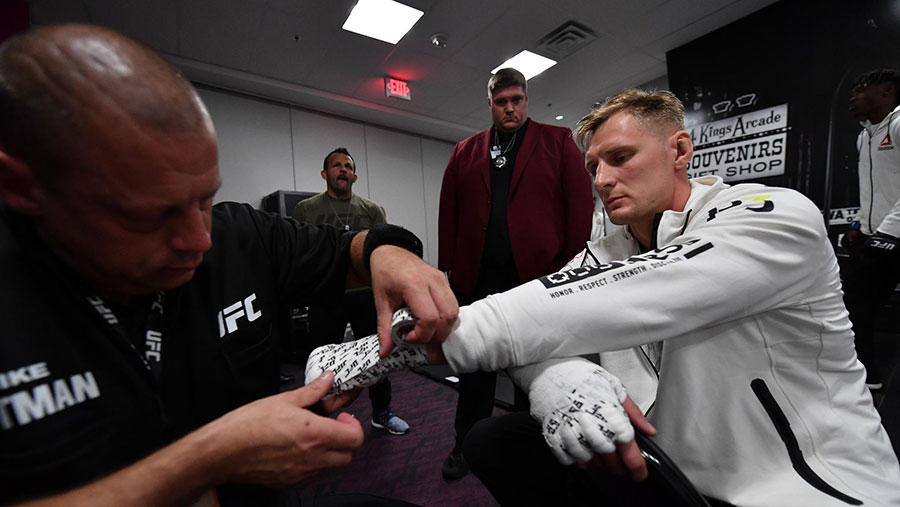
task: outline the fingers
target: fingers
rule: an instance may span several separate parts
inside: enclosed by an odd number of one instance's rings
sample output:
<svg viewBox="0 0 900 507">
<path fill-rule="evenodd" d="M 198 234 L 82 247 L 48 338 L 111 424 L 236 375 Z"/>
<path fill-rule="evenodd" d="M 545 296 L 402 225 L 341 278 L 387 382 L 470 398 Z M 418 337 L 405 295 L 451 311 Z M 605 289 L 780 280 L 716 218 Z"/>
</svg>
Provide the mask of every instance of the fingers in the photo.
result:
<svg viewBox="0 0 900 507">
<path fill-rule="evenodd" d="M 329 365 L 328 358 L 334 355 L 333 345 L 327 345 L 318 347 L 311 352 L 308 357 L 304 374 L 304 384 L 310 384 L 320 377 Z"/>
<path fill-rule="evenodd" d="M 337 421 L 349 424 L 359 424 L 358 420 L 351 414 L 344 412 L 335 417 Z"/>
<path fill-rule="evenodd" d="M 573 426 L 565 423 L 560 430 L 561 440 L 564 451 L 577 462 L 582 463 L 586 463 L 590 461 L 592 457 L 591 451 L 581 439 L 582 435 L 577 424 Z"/>
<path fill-rule="evenodd" d="M 426 347 L 427 359 L 429 365 L 439 365 L 448 364 L 445 356 L 441 345 L 437 343 L 429 343 Z"/>
<path fill-rule="evenodd" d="M 457 299 L 447 283 L 445 276 L 440 275 L 435 283 L 430 287 L 430 291 L 437 313 L 432 340 L 439 343 L 444 342 L 451 332 L 459 314 L 459 305 Z"/>
<path fill-rule="evenodd" d="M 363 431 L 359 421 L 349 414 L 341 413 L 335 418 L 324 417 L 311 414 L 307 414 L 310 418 L 305 421 L 302 433 L 299 438 L 308 442 L 308 449 L 318 448 L 316 452 L 335 451 L 350 451 L 362 445 L 364 437 Z"/>
<path fill-rule="evenodd" d="M 390 337 L 390 328 L 393 312 L 402 306 L 408 306 L 417 319 L 416 325 L 406 338 L 410 343 L 424 344 L 433 341 L 443 342 L 449 334 L 458 315 L 458 304 L 454 295 L 444 274 L 409 252 L 389 245 L 374 250 L 371 257 L 372 273 L 372 284 L 376 302 L 379 340 L 380 344 L 379 353 L 381 357 L 385 357 L 393 347 Z"/>
<path fill-rule="evenodd" d="M 632 481 L 639 482 L 645 480 L 648 476 L 648 472 L 646 464 L 636 443 L 633 440 L 625 444 L 619 444 L 614 452 L 597 455 L 596 461 L 608 471 L 618 476 L 628 476 Z"/>
<path fill-rule="evenodd" d="M 350 451 L 343 451 L 330 450 L 319 453 L 317 456 L 317 460 L 322 465 L 318 468 L 329 468 L 342 467 L 347 465 L 352 461 L 353 453 Z M 316 470 L 312 472 L 315 474 L 321 470 Z"/>
<path fill-rule="evenodd" d="M 434 269 L 434 273 L 426 273 L 427 279 L 424 289 L 416 289 L 404 293 L 403 297 L 417 321 L 413 330 L 405 338 L 411 343 L 428 343 L 432 341 L 441 342 L 445 340 L 458 313 L 458 306 L 455 298 L 446 283 L 446 278 Z"/>
<path fill-rule="evenodd" d="M 377 332 L 379 343 L 379 357 L 383 358 L 387 356 L 394 347 L 391 337 L 391 321 L 395 310 L 388 299 L 380 293 L 376 293 L 375 298 L 377 317 Z"/>
<path fill-rule="evenodd" d="M 363 430 L 358 420 L 350 414 L 346 413 L 341 413 L 334 419 L 327 419 L 331 426 L 332 434 L 334 443 L 330 447 L 333 449 L 355 449 L 359 447 L 363 444 L 364 436 Z"/>
<path fill-rule="evenodd" d="M 603 454 L 598 455 L 598 460 L 605 469 L 617 476 L 623 476 L 626 474 L 626 470 L 618 455 L 614 452 Z"/>
<path fill-rule="evenodd" d="M 583 432 L 585 441 L 589 447 L 589 451 L 592 451 L 598 454 L 607 454 L 615 451 L 615 444 L 611 441 L 608 433 L 604 433 L 594 417 L 584 414 L 580 414 L 580 418 L 582 419 L 581 430 Z M 588 461 L 589 459 L 579 461 Z"/>
<path fill-rule="evenodd" d="M 552 453 L 559 463 L 565 466 L 575 463 L 575 460 L 565 452 L 564 448 L 561 442 L 561 438 L 558 432 L 550 436 L 545 433 L 545 439 Z"/>
<path fill-rule="evenodd" d="M 639 407 L 628 397 L 622 404 L 629 419 L 636 429 L 642 433 L 651 436 L 656 435 L 657 431 L 654 426 L 647 421 Z"/>
<path fill-rule="evenodd" d="M 618 458 L 630 478 L 637 482 L 645 480 L 648 475 L 646 464 L 638 446 L 633 439 L 627 443 L 617 445 L 617 449 L 614 455 Z"/>
<path fill-rule="evenodd" d="M 627 475 L 637 481 L 643 480 L 647 475 L 646 465 L 634 440 L 634 429 L 626 417 L 626 413 L 633 412 L 644 430 L 656 432 L 646 420 L 630 399 L 625 402 L 630 404 L 628 411 L 624 412 L 618 407 L 601 411 L 596 414 L 582 413 L 570 414 L 563 417 L 551 433 L 545 424 L 545 437 L 554 455 L 560 463 L 566 465 L 574 463 L 585 464 L 595 459 L 601 463 L 612 473 L 622 476 Z"/>
<path fill-rule="evenodd" d="M 300 407 L 308 407 L 322 399 L 332 386 L 335 374 L 331 371 L 325 371 L 314 381 L 301 388 L 285 393 Z"/>
<path fill-rule="evenodd" d="M 322 405 L 326 413 L 331 414 L 353 402 L 358 396 L 362 389 L 363 388 L 357 388 L 323 399 L 322 401 Z"/>
<path fill-rule="evenodd" d="M 313 472 L 325 468 L 344 466 L 350 463 L 353 455 L 353 451 L 363 445 L 364 435 L 360 422 L 348 414 L 342 413 L 335 419 L 317 417 L 305 426 L 306 437 L 301 435 L 301 439 L 306 439 L 310 444 L 296 459 L 307 463 L 306 468 Z M 300 480 L 296 476 L 293 481 Z M 308 476 L 307 472 L 302 476 Z"/>
</svg>

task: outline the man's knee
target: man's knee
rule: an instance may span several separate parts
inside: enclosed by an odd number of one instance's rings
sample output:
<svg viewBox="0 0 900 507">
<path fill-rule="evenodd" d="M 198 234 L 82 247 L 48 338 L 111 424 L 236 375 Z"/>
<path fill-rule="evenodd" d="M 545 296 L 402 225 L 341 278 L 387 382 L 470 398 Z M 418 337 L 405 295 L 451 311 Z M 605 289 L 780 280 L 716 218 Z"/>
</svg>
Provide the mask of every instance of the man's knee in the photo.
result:
<svg viewBox="0 0 900 507">
<path fill-rule="evenodd" d="M 463 455 L 474 472 L 496 466 L 508 466 L 522 457 L 534 454 L 535 449 L 540 450 L 545 447 L 539 426 L 526 411 L 494 417 L 478 420 L 467 434 L 462 445 Z"/>
<path fill-rule="evenodd" d="M 477 421 L 467 433 L 462 444 L 462 449 L 466 462 L 473 468 L 479 468 L 484 459 L 489 459 L 492 454 L 488 451 L 486 454 L 485 449 L 490 443 L 492 430 L 491 417 Z"/>
</svg>

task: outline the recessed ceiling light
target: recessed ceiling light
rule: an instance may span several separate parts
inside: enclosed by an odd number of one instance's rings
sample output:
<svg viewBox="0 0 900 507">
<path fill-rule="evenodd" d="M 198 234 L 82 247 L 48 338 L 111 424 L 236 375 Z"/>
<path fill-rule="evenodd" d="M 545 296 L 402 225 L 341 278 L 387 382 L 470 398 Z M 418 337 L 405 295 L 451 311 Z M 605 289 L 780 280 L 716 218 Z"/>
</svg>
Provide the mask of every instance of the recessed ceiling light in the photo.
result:
<svg viewBox="0 0 900 507">
<path fill-rule="evenodd" d="M 506 61 L 492 70 L 492 74 L 503 68 L 513 68 L 521 72 L 527 80 L 543 72 L 557 63 L 556 61 L 536 54 L 526 50 L 524 50 Z"/>
<path fill-rule="evenodd" d="M 392 44 L 396 44 L 412 27 L 425 12 L 391 0 L 360 0 L 353 9 L 342 27 L 345 30 L 380 40 Z"/>
<path fill-rule="evenodd" d="M 554 118 L 558 121 L 563 120 L 564 118 L 564 116 L 562 115 L 558 115 Z"/>
<path fill-rule="evenodd" d="M 443 33 L 435 33 L 429 38 L 431 45 L 440 48 L 446 48 L 448 44 L 448 38 L 447 34 Z"/>
</svg>

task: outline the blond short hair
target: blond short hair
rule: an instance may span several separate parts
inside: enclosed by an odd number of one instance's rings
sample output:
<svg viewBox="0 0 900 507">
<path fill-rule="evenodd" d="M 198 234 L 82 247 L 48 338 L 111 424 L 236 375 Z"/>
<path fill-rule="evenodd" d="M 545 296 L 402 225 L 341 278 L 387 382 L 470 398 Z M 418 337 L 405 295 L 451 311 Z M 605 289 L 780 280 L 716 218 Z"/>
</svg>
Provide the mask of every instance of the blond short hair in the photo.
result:
<svg viewBox="0 0 900 507">
<path fill-rule="evenodd" d="M 576 130 L 576 137 L 582 147 L 586 149 L 588 143 L 596 130 L 614 115 L 623 111 L 630 112 L 642 127 L 649 128 L 664 126 L 670 127 L 676 130 L 684 130 L 684 108 L 681 102 L 673 93 L 664 90 L 651 92 L 635 89 L 627 89 L 617 95 L 606 99 L 578 122 Z"/>
</svg>

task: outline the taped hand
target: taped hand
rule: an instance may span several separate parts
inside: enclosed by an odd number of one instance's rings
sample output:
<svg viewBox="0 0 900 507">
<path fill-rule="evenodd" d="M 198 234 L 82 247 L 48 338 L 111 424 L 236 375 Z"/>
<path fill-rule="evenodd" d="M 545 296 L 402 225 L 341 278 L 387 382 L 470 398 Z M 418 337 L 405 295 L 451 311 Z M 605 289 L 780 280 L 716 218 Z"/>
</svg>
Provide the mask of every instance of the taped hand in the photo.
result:
<svg viewBox="0 0 900 507">
<path fill-rule="evenodd" d="M 305 375 L 307 384 L 315 380 L 325 371 L 334 371 L 334 382 L 327 396 L 331 396 L 350 390 L 375 384 L 390 372 L 426 364 L 426 346 L 407 343 L 404 337 L 414 328 L 416 321 L 408 309 L 404 308 L 394 313 L 391 328 L 391 337 L 395 345 L 389 355 L 383 359 L 379 357 L 379 342 L 377 334 L 350 342 L 326 345 L 315 349 L 308 358 Z"/>
<path fill-rule="evenodd" d="M 606 454 L 615 452 L 618 444 L 630 443 L 634 437 L 634 430 L 622 404 L 628 398 L 625 389 L 619 380 L 601 367 L 588 361 L 576 359 L 572 362 L 558 364 L 548 368 L 534 379 L 530 388 L 531 413 L 541 423 L 543 435 L 551 450 L 561 464 L 588 463 L 595 454 Z"/>
</svg>

